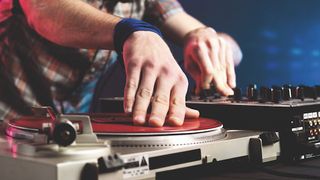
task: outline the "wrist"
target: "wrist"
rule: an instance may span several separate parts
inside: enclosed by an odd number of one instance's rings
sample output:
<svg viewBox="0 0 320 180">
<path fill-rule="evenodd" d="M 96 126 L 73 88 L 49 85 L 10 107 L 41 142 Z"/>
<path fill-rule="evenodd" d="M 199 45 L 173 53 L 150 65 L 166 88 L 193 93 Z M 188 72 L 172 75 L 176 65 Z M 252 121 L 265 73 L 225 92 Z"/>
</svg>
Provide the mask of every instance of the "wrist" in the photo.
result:
<svg viewBox="0 0 320 180">
<path fill-rule="evenodd" d="M 135 19 L 128 18 L 124 18 L 120 22 L 119 21 L 115 27 L 113 36 L 114 40 L 113 39 L 115 49 L 118 54 L 122 54 L 123 50 L 123 47 L 126 41 L 134 32 L 141 31 L 147 31 L 152 32 L 159 35 L 161 38 L 162 36 L 162 35 L 159 29 L 152 25 L 148 23 Z"/>
<path fill-rule="evenodd" d="M 193 37 L 197 37 L 199 32 L 204 30 L 211 31 L 213 31 L 211 32 L 215 34 L 217 33 L 213 28 L 206 26 L 200 26 L 202 27 L 198 27 L 192 30 L 185 34 L 183 38 L 183 43 L 185 44 L 188 40 L 189 42 L 189 39 Z"/>
</svg>

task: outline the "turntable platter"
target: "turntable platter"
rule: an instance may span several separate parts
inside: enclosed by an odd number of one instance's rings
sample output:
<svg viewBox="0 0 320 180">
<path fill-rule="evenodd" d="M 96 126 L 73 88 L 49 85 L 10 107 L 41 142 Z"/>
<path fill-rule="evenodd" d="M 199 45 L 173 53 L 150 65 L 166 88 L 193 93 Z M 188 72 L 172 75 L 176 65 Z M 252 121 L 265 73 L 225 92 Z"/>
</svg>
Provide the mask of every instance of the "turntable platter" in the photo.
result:
<svg viewBox="0 0 320 180">
<path fill-rule="evenodd" d="M 132 123 L 132 119 L 129 115 L 123 114 L 109 114 L 94 114 L 90 115 L 92 123 L 93 131 L 100 135 L 120 135 L 129 136 L 154 135 L 165 135 L 182 134 L 186 134 L 204 132 L 212 131 L 217 130 L 222 128 L 222 124 L 218 121 L 211 119 L 204 118 L 190 119 L 185 119 L 183 126 L 176 127 L 170 126 L 166 124 L 162 127 L 138 126 L 134 126 Z M 20 117 L 22 118 L 10 120 L 8 124 L 10 126 L 18 129 L 39 132 L 42 128 L 44 123 L 51 123 L 51 118 L 27 117 Z"/>
<path fill-rule="evenodd" d="M 185 119 L 184 124 L 181 126 L 176 127 L 166 124 L 162 127 L 139 126 L 134 126 L 132 123 L 132 119 L 130 116 L 123 114 L 118 114 L 115 116 L 109 116 L 104 114 L 103 116 L 91 116 L 92 124 L 95 133 L 102 135 L 131 135 L 129 136 L 138 135 L 136 136 L 143 135 L 161 135 L 186 134 L 204 132 L 213 131 L 222 128 L 222 124 L 218 121 L 211 119 L 204 118 L 190 119 Z"/>
</svg>

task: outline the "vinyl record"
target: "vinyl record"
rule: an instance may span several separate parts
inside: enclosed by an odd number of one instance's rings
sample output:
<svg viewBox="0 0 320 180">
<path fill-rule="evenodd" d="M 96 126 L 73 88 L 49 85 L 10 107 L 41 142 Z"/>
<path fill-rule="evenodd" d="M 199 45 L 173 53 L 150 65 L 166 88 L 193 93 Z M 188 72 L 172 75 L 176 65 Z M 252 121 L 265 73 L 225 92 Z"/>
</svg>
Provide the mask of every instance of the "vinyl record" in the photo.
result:
<svg viewBox="0 0 320 180">
<path fill-rule="evenodd" d="M 185 119 L 182 126 L 171 126 L 165 123 L 163 127 L 151 127 L 146 125 L 144 126 L 134 126 L 132 122 L 132 118 L 128 115 L 118 113 L 120 114 L 106 114 L 91 116 L 92 125 L 95 132 L 102 135 L 131 135 L 129 136 L 136 135 L 162 135 L 181 134 L 185 134 L 203 132 L 211 131 L 222 128 L 222 123 L 213 119 L 203 118 L 189 119 Z"/>
<path fill-rule="evenodd" d="M 93 130 L 94 132 L 101 135 L 115 135 L 119 136 L 124 135 L 137 136 L 144 135 L 160 135 L 183 134 L 188 134 L 193 133 L 213 131 L 222 128 L 222 123 L 213 119 L 203 118 L 189 119 L 185 119 L 182 126 L 171 126 L 165 123 L 163 127 L 138 126 L 133 126 L 132 119 L 129 115 L 123 114 L 109 114 L 111 113 L 105 114 L 90 114 Z M 50 123 L 53 121 L 49 118 L 42 118 L 29 116 L 27 117 L 23 117 L 16 119 L 10 120 L 8 123 L 9 126 L 22 130 L 41 132 L 41 131 L 46 123 Z"/>
</svg>

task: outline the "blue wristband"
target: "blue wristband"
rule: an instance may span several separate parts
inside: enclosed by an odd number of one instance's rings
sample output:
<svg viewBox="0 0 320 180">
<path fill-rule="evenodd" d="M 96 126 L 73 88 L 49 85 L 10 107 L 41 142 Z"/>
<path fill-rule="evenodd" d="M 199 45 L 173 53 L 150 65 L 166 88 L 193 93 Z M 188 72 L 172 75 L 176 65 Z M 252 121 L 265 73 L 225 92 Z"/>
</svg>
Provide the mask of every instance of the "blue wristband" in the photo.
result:
<svg viewBox="0 0 320 180">
<path fill-rule="evenodd" d="M 162 37 L 162 35 L 159 29 L 152 25 L 143 21 L 135 19 L 129 18 L 125 18 L 120 21 L 120 23 L 119 21 L 115 27 L 113 36 L 114 44 L 115 49 L 118 54 L 122 56 L 123 48 L 123 46 L 126 40 L 130 35 L 136 31 L 150 31 L 155 33 Z"/>
</svg>

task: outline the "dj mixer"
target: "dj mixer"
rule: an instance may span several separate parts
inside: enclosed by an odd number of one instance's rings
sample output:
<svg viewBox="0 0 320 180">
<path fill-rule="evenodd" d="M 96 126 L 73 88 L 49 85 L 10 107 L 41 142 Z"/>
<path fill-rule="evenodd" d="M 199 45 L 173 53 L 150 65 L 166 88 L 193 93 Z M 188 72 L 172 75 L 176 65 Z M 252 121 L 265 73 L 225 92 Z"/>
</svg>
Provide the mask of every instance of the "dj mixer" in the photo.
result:
<svg viewBox="0 0 320 180">
<path fill-rule="evenodd" d="M 248 86 L 244 92 L 239 88 L 234 88 L 234 96 L 224 97 L 221 96 L 213 89 L 202 91 L 199 96 L 188 96 L 187 106 L 199 110 L 203 117 L 213 118 L 221 121 L 226 129 L 254 130 L 275 132 L 279 132 L 281 148 L 281 157 L 285 160 L 297 160 L 320 156 L 320 86 L 306 86 L 302 85 L 296 86 L 288 85 L 267 87 L 263 86 L 259 88 L 254 83 Z M 101 100 L 101 106 L 103 111 L 122 112 L 122 98 L 105 98 Z M 277 140 L 278 139 L 274 134 L 271 139 Z"/>
</svg>

